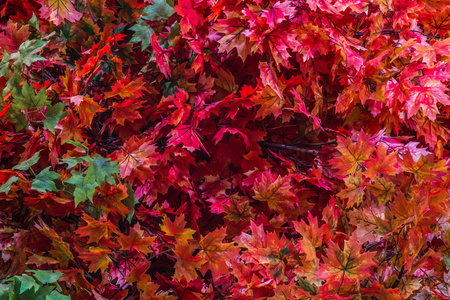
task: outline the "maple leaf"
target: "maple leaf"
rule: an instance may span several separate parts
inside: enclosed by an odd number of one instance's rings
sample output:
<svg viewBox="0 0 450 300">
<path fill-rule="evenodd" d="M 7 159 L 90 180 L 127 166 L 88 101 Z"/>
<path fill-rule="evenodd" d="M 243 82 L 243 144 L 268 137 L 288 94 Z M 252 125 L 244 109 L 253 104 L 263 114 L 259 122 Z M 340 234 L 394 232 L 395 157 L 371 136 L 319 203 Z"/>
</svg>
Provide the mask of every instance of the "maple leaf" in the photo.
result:
<svg viewBox="0 0 450 300">
<path fill-rule="evenodd" d="M 110 257 L 108 256 L 112 253 L 109 249 L 105 249 L 97 247 L 90 247 L 88 252 L 83 253 L 78 256 L 81 258 L 89 262 L 89 272 L 95 272 L 100 269 L 103 273 L 108 267 L 108 263 L 112 262 Z"/>
<path fill-rule="evenodd" d="M 397 163 L 397 151 L 392 152 L 388 156 L 387 150 L 383 145 L 378 145 L 376 152 L 376 157 L 370 158 L 364 164 L 366 168 L 364 175 L 369 178 L 373 180 L 376 175 L 386 174 L 387 175 L 394 176 L 399 170 L 395 167 Z"/>
<path fill-rule="evenodd" d="M 270 9 L 266 10 L 263 10 L 262 16 L 266 18 L 267 19 L 267 23 L 269 26 L 269 28 L 274 28 L 276 24 L 278 24 L 282 21 L 283 21 L 286 16 L 291 16 L 297 11 L 291 1 L 286 1 L 282 3 L 278 1 L 275 4 L 271 5 Z"/>
<path fill-rule="evenodd" d="M 295 105 L 296 106 L 292 109 L 294 112 L 298 112 L 303 114 L 307 117 L 311 119 L 312 119 L 314 125 L 314 129 L 321 128 L 321 122 L 319 118 L 313 115 L 308 111 L 302 98 L 297 92 L 295 89 L 291 89 L 293 90 L 291 91 L 294 95 L 296 100 Z"/>
<path fill-rule="evenodd" d="M 227 231 L 226 227 L 222 227 L 211 232 L 204 237 L 200 238 L 199 245 L 202 250 L 200 251 L 199 255 L 201 255 L 206 262 L 202 268 L 204 272 L 209 269 L 211 270 L 214 277 L 218 279 L 220 275 L 229 273 L 229 268 L 227 262 L 231 257 L 235 257 L 238 255 L 239 249 L 233 245 L 235 243 L 223 243 L 223 241 L 227 235 L 226 231 Z"/>
<path fill-rule="evenodd" d="M 405 154 L 402 154 L 402 158 L 399 159 L 399 163 L 405 173 L 406 172 L 412 173 L 419 182 L 422 182 L 428 180 L 441 180 L 441 175 L 445 173 L 447 169 L 444 165 L 440 166 L 436 166 L 432 155 L 421 155 L 419 159 L 416 161 L 408 150 Z"/>
<path fill-rule="evenodd" d="M 241 202 L 238 201 L 237 197 L 233 196 L 231 196 L 229 202 L 230 200 L 230 205 L 223 204 L 223 210 L 226 214 L 225 218 L 236 223 L 242 220 L 249 221 L 251 220 L 253 215 L 251 211 L 252 211 L 252 207 L 250 205 L 248 200 Z"/>
<path fill-rule="evenodd" d="M 216 140 L 216 144 L 222 140 L 225 133 L 235 134 L 239 134 L 243 139 L 248 150 L 250 147 L 250 143 L 249 138 L 245 132 L 247 131 L 244 129 L 231 128 L 227 127 L 221 127 L 223 128 L 219 129 L 213 139 Z"/>
<path fill-rule="evenodd" d="M 189 240 L 193 239 L 193 235 L 196 231 L 185 227 L 187 223 L 186 223 L 184 215 L 176 216 L 173 222 L 165 215 L 160 226 L 161 229 L 166 235 L 174 238 L 177 244 L 187 244 Z"/>
<path fill-rule="evenodd" d="M 439 112 L 437 105 L 437 103 L 441 103 L 445 105 L 450 105 L 449 96 L 445 93 L 449 90 L 442 82 L 430 79 L 421 81 L 426 81 L 419 87 L 411 87 L 409 91 L 411 96 L 407 104 L 407 111 L 409 116 L 412 116 L 417 113 L 420 108 L 422 109 L 424 115 L 428 117 L 432 121 L 436 121 L 436 116 Z"/>
<path fill-rule="evenodd" d="M 171 74 L 171 71 L 169 63 L 170 63 L 170 52 L 172 52 L 168 49 L 163 49 L 158 42 L 158 37 L 155 35 L 153 35 L 151 40 L 151 44 L 153 49 L 153 51 L 156 57 L 156 62 L 159 68 L 166 78 L 170 78 Z"/>
<path fill-rule="evenodd" d="M 175 245 L 175 249 L 173 249 L 174 254 L 179 258 L 176 263 L 174 269 L 175 267 L 175 273 L 173 277 L 176 279 L 180 279 L 185 278 L 185 280 L 191 281 L 197 278 L 196 268 L 198 270 L 205 261 L 201 256 L 194 256 L 193 254 L 195 250 L 195 246 L 190 244 L 184 243 L 180 243 Z"/>
<path fill-rule="evenodd" d="M 290 181 L 290 177 L 281 177 L 279 174 L 277 178 L 270 170 L 263 172 L 260 178 L 255 180 L 253 189 L 255 193 L 254 198 L 257 200 L 267 202 L 270 208 L 278 212 L 282 212 L 287 207 L 293 208 L 293 203 L 297 198 L 295 194 L 291 190 Z"/>
<path fill-rule="evenodd" d="M 117 124 L 124 126 L 126 121 L 133 122 L 134 120 L 138 120 L 143 117 L 139 114 L 139 110 L 142 106 L 142 102 L 133 100 L 129 98 L 124 101 L 120 103 L 115 102 L 111 105 L 114 109 L 112 116 L 113 121 Z"/>
<path fill-rule="evenodd" d="M 332 241 L 329 242 L 327 252 L 326 251 L 327 256 L 323 257 L 324 263 L 320 265 L 320 270 L 316 273 L 319 278 L 327 280 L 327 282 L 333 283 L 337 287 L 337 293 L 339 293 L 340 283 L 345 281 L 354 282 L 359 279 L 369 278 L 373 267 L 377 266 L 373 260 L 377 252 L 371 252 L 361 253 L 361 246 L 358 242 L 355 235 L 352 235 L 349 240 L 344 241 L 344 248 L 342 249 L 337 244 Z"/>
<path fill-rule="evenodd" d="M 226 70 L 221 68 L 216 71 L 216 75 L 219 77 L 214 80 L 215 85 L 222 88 L 227 91 L 231 93 L 237 90 L 238 86 L 236 85 L 235 78 L 232 73 L 228 70 Z"/>
<path fill-rule="evenodd" d="M 193 151 L 202 149 L 209 155 L 208 151 L 206 149 L 202 143 L 201 143 L 199 135 L 197 131 L 199 129 L 191 125 L 180 125 L 171 131 L 171 136 L 167 143 L 169 145 L 175 146 L 182 143 L 184 148 L 185 148 L 189 151 L 193 152 Z"/>
<path fill-rule="evenodd" d="M 236 48 L 238 56 L 239 56 L 244 62 L 251 51 L 251 43 L 243 32 L 247 29 L 248 23 L 244 20 L 242 20 L 240 15 L 236 12 L 232 11 L 225 19 L 218 20 L 214 25 L 213 29 L 219 34 L 224 35 L 217 41 L 219 44 L 219 52 L 224 52 L 228 53 Z"/>
<path fill-rule="evenodd" d="M 387 181 L 384 177 L 375 177 L 374 182 L 374 184 L 366 184 L 366 185 L 368 189 L 376 198 L 379 204 L 385 204 L 393 198 L 393 197 L 396 193 L 395 185 L 391 181 Z"/>
<path fill-rule="evenodd" d="M 289 254 L 289 242 L 283 235 L 280 239 L 276 232 L 265 233 L 262 223 L 259 227 L 252 221 L 250 226 L 251 234 L 243 233 L 234 239 L 238 243 L 240 247 L 246 247 L 248 250 L 240 256 L 248 263 L 257 262 L 265 267 L 265 271 L 269 277 L 279 282 L 283 280 L 285 267 L 284 258 Z"/>
<path fill-rule="evenodd" d="M 92 99 L 88 97 L 84 96 L 79 96 L 81 97 L 81 101 L 76 101 L 76 102 L 71 99 L 71 102 L 75 102 L 75 106 L 76 110 L 79 114 L 80 118 L 80 126 L 86 126 L 90 128 L 91 126 L 92 121 L 96 113 L 98 113 L 106 111 L 106 109 L 101 107 L 99 104 Z"/>
<path fill-rule="evenodd" d="M 260 62 L 259 67 L 260 71 L 260 75 L 262 82 L 265 86 L 270 86 L 274 91 L 280 99 L 284 99 L 282 92 L 279 87 L 277 83 L 278 79 L 277 79 L 273 69 L 270 65 L 270 63 L 264 62 Z"/>
<path fill-rule="evenodd" d="M 11 20 L 8 20 L 7 26 L 3 27 L 4 32 L 0 33 L 0 48 L 10 54 L 17 52 L 21 44 L 27 40 L 31 33 L 29 30 L 29 25 L 22 26 L 18 27 L 18 24 Z"/>
<path fill-rule="evenodd" d="M 135 78 L 132 82 L 127 76 L 125 78 L 117 82 L 111 87 L 111 91 L 105 93 L 106 98 L 110 98 L 119 96 L 124 99 L 129 97 L 132 101 L 143 96 L 143 91 L 148 91 L 146 87 L 142 77 Z"/>
<path fill-rule="evenodd" d="M 53 249 L 49 251 L 50 255 L 57 259 L 62 266 L 65 267 L 68 265 L 69 261 L 75 259 L 70 249 L 70 244 L 62 240 L 62 238 L 58 235 L 54 229 L 48 227 L 44 222 L 40 221 L 40 225 L 36 224 L 35 226 L 41 233 L 52 241 L 51 245 Z"/>
<path fill-rule="evenodd" d="M 343 179 L 346 185 L 346 189 L 340 191 L 336 196 L 349 199 L 346 205 L 346 208 L 350 208 L 355 205 L 359 205 L 362 203 L 364 195 L 364 182 L 362 178 L 362 172 L 357 172 L 356 176 L 351 175 Z"/>
<path fill-rule="evenodd" d="M 121 178 L 126 178 L 135 171 L 136 172 L 141 168 L 147 171 L 150 166 L 156 165 L 156 161 L 158 157 L 157 153 L 154 151 L 158 148 L 149 141 L 141 140 L 134 136 L 128 140 L 123 148 L 123 154 L 118 157 L 119 161 L 120 173 Z M 154 158 L 152 157 L 157 156 Z"/>
<path fill-rule="evenodd" d="M 135 32 L 130 40 L 130 43 L 134 43 L 141 42 L 141 50 L 144 50 L 148 48 L 151 42 L 151 37 L 153 34 L 153 29 L 143 20 L 139 19 L 135 25 L 131 27 L 130 26 L 130 30 L 135 31 Z"/>
<path fill-rule="evenodd" d="M 148 254 L 153 251 L 149 248 L 155 244 L 156 237 L 144 237 L 145 235 L 144 231 L 140 229 L 140 225 L 136 224 L 130 231 L 129 235 L 120 234 L 118 241 L 121 246 L 121 250 L 128 250 L 132 248 L 141 253 Z"/>
<path fill-rule="evenodd" d="M 363 162 L 365 162 L 370 156 L 374 150 L 370 137 L 365 135 L 363 131 L 361 131 L 357 138 L 356 144 L 349 138 L 344 139 L 343 137 L 337 136 L 337 145 L 336 149 L 341 153 L 341 157 L 336 157 L 330 160 L 330 162 L 334 168 L 338 170 L 338 175 L 343 175 L 354 174 L 358 168 L 361 168 Z"/>
<path fill-rule="evenodd" d="M 48 18 L 56 25 L 60 25 L 65 19 L 71 22 L 75 22 L 81 19 L 83 15 L 83 13 L 78 12 L 75 8 L 70 0 L 40 0 L 39 2 L 42 6 L 40 10 L 40 16 L 43 18 Z"/>
<path fill-rule="evenodd" d="M 306 261 L 316 260 L 316 248 L 321 247 L 324 242 L 327 242 L 330 237 L 330 229 L 328 224 L 324 224 L 319 227 L 317 217 L 312 217 L 311 212 L 308 211 L 308 217 L 307 217 L 309 224 L 307 225 L 304 220 L 299 221 L 301 222 L 294 221 L 293 224 L 296 231 L 302 235 L 303 239 L 299 243 L 300 248 L 306 255 Z"/>
<path fill-rule="evenodd" d="M 116 228 L 116 226 L 109 221 L 97 221 L 85 213 L 82 218 L 88 224 L 85 226 L 81 226 L 74 232 L 83 237 L 89 237 L 87 243 L 91 243 L 98 242 L 103 238 L 109 238 L 112 233 L 119 234 L 119 232 Z"/>
<path fill-rule="evenodd" d="M 120 183 L 115 186 L 110 185 L 106 185 L 99 190 L 100 194 L 104 197 L 99 201 L 101 203 L 103 211 L 116 213 L 124 217 L 128 214 L 132 212 L 124 203 L 123 201 L 129 196 L 127 190 L 127 186 Z"/>
</svg>

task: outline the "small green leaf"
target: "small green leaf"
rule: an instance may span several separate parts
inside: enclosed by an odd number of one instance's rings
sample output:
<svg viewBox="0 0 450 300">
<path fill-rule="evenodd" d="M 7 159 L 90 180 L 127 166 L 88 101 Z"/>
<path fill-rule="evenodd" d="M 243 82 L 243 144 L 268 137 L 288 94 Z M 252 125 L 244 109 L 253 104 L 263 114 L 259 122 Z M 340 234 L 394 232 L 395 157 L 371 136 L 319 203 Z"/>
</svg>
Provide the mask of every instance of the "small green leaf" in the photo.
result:
<svg viewBox="0 0 450 300">
<path fill-rule="evenodd" d="M 40 283 L 45 284 L 49 284 L 56 283 L 59 279 L 61 277 L 62 273 L 58 271 L 54 272 L 55 271 L 41 270 L 30 270 L 29 272 L 33 273 L 33 275 Z"/>
<path fill-rule="evenodd" d="M 30 66 L 34 62 L 41 61 L 45 61 L 46 59 L 36 54 L 35 53 L 41 50 L 48 43 L 47 41 L 37 40 L 28 40 L 26 41 L 20 45 L 18 51 L 20 54 L 21 59 L 26 66 Z"/>
<path fill-rule="evenodd" d="M 147 20 L 154 21 L 165 19 L 167 19 L 172 15 L 176 12 L 175 11 L 166 1 L 167 0 L 153 0 L 153 5 L 150 5 L 144 8 L 142 18 Z"/>
<path fill-rule="evenodd" d="M 449 256 L 445 254 L 444 256 L 444 260 L 447 270 L 450 270 L 450 258 Z"/>
<path fill-rule="evenodd" d="M 71 157 L 64 159 L 60 159 L 61 163 L 65 163 L 69 166 L 66 168 L 70 169 L 77 165 L 78 164 L 83 162 L 83 158 L 79 157 Z M 66 142 L 68 142 L 67 140 Z"/>
<path fill-rule="evenodd" d="M 66 184 L 67 183 L 75 185 L 75 188 L 73 192 L 75 207 L 77 207 L 79 203 L 84 202 L 87 198 L 92 201 L 93 201 L 93 196 L 95 192 L 95 189 L 96 185 L 88 183 L 88 184 L 84 183 L 85 178 L 84 177 L 82 173 L 79 173 L 75 171 L 70 172 L 72 175 L 70 179 L 66 180 Z"/>
<path fill-rule="evenodd" d="M 13 102 L 15 103 L 17 108 L 22 109 L 41 108 L 51 103 L 48 99 L 47 101 L 46 89 L 44 88 L 39 91 L 37 95 L 35 93 L 33 87 L 26 82 L 24 82 L 22 90 L 19 95 L 18 91 L 12 91 L 13 98 Z"/>
<path fill-rule="evenodd" d="M 39 23 L 35 14 L 34 15 L 34 12 L 32 17 L 28 22 L 29 25 L 39 31 Z"/>
<path fill-rule="evenodd" d="M 33 181 L 32 184 L 31 188 L 40 192 L 45 193 L 48 191 L 57 191 L 56 184 L 52 181 L 60 177 L 61 176 L 57 173 L 52 171 L 49 171 L 50 167 L 47 167 L 47 168 L 41 171 L 36 177 Z"/>
<path fill-rule="evenodd" d="M 38 162 L 41 149 L 40 151 L 38 151 L 30 158 L 13 167 L 12 170 L 18 170 L 23 171 L 27 170 L 32 166 Z"/>
<path fill-rule="evenodd" d="M 150 44 L 150 39 L 153 34 L 153 29 L 144 21 L 140 19 L 139 19 L 135 25 L 130 28 L 130 30 L 135 31 L 135 32 L 132 36 L 130 43 L 136 43 L 141 42 L 141 49 L 143 50 L 147 48 Z"/>
<path fill-rule="evenodd" d="M 32 289 L 36 292 L 40 287 L 40 285 L 36 282 L 34 278 L 26 274 L 22 274 L 21 276 L 15 276 L 14 287 L 15 285 L 16 290 L 16 294 L 20 294 L 21 294 L 28 290 Z M 17 289 L 19 292 L 17 293 Z"/>
<path fill-rule="evenodd" d="M 119 174 L 119 167 L 117 161 L 113 161 L 109 158 L 106 159 L 101 156 L 97 154 L 92 157 L 87 156 L 84 160 L 90 164 L 90 165 L 85 178 L 84 183 L 92 183 L 97 182 L 99 186 L 103 185 L 106 182 L 114 186 L 115 182 L 113 174 Z"/>
<path fill-rule="evenodd" d="M 55 134 L 55 128 L 59 121 L 68 113 L 64 111 L 65 104 L 63 102 L 59 102 L 52 106 L 47 106 L 45 113 L 44 128 L 50 131 L 54 134 Z"/>
<path fill-rule="evenodd" d="M 15 124 L 15 129 L 17 132 L 22 130 L 23 129 L 28 127 L 28 123 L 25 116 L 15 105 L 11 105 L 8 109 L 5 118 L 12 123 Z"/>
<path fill-rule="evenodd" d="M 69 300 L 72 298 L 69 296 L 63 295 L 59 293 L 59 292 L 55 290 L 56 291 L 52 291 L 51 294 L 46 296 L 45 300 Z"/>
<path fill-rule="evenodd" d="M 86 146 L 79 142 L 77 141 L 67 140 L 64 142 L 75 146 L 82 149 L 87 152 L 89 152 L 89 150 Z"/>
<path fill-rule="evenodd" d="M 10 57 L 6 51 L 4 51 L 4 54 L 1 62 L 0 63 L 0 77 L 4 76 L 6 75 L 8 79 L 9 75 L 9 65 Z"/>
<path fill-rule="evenodd" d="M 0 186 L 0 193 L 4 193 L 8 194 L 10 190 L 12 184 L 18 181 L 18 176 L 12 176 L 14 177 L 10 177 L 4 184 Z"/>
<path fill-rule="evenodd" d="M 21 87 L 20 85 L 22 81 L 22 77 L 20 75 L 20 69 L 18 72 L 14 72 L 11 76 L 7 82 L 5 87 L 2 92 L 2 96 L 4 96 L 9 92 L 11 92 L 20 93 Z"/>
</svg>

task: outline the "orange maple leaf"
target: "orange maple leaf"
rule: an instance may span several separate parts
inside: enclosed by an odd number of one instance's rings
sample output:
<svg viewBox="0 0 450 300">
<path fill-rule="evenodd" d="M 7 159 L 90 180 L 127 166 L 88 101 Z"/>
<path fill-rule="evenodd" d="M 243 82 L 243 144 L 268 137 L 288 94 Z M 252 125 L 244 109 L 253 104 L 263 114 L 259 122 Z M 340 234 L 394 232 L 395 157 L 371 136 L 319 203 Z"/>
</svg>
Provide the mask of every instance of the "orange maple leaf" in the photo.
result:
<svg viewBox="0 0 450 300">
<path fill-rule="evenodd" d="M 148 254 L 153 251 L 149 248 L 155 244 L 156 236 L 152 237 L 146 237 L 145 231 L 141 230 L 138 222 L 135 226 L 130 229 L 129 235 L 120 234 L 118 241 L 121 246 L 121 250 L 128 250 L 132 248 L 141 253 Z"/>
<path fill-rule="evenodd" d="M 358 168 L 361 168 L 363 162 L 365 162 L 370 156 L 374 150 L 370 137 L 365 135 L 365 133 L 361 130 L 360 134 L 358 135 L 356 144 L 349 138 L 345 139 L 342 137 L 338 136 L 337 139 L 338 144 L 336 148 L 341 154 L 341 157 L 336 157 L 330 160 L 331 165 L 338 170 L 337 175 L 343 175 L 354 174 Z"/>
<path fill-rule="evenodd" d="M 260 179 L 256 179 L 254 185 L 253 189 L 255 193 L 254 198 L 257 200 L 267 202 L 270 208 L 282 214 L 286 207 L 294 208 L 293 204 L 297 199 L 296 195 L 290 190 L 291 186 L 289 177 L 282 177 L 279 175 L 275 180 L 275 177 L 270 170 L 265 172 L 261 175 Z"/>
<path fill-rule="evenodd" d="M 91 247 L 87 253 L 80 254 L 79 257 L 86 261 L 90 262 L 89 267 L 89 272 L 96 272 L 99 268 L 103 273 L 108 267 L 108 263 L 112 262 L 109 256 L 109 254 L 112 252 L 108 249 L 107 249 L 96 247 Z"/>
<path fill-rule="evenodd" d="M 342 190 L 336 195 L 339 197 L 348 199 L 346 206 L 346 208 L 351 208 L 352 206 L 361 204 L 363 200 L 364 194 L 364 182 L 362 178 L 362 172 L 356 172 L 358 173 L 354 176 L 351 175 L 343 179 L 346 185 L 346 189 Z"/>
<path fill-rule="evenodd" d="M 189 239 L 193 239 L 193 235 L 196 231 L 189 228 L 185 228 L 186 224 L 184 215 L 176 216 L 173 222 L 165 215 L 160 226 L 161 230 L 169 237 L 174 237 L 177 244 L 187 244 Z"/>
<path fill-rule="evenodd" d="M 342 250 L 339 245 L 331 241 L 328 243 L 327 256 L 323 256 L 324 263 L 320 265 L 320 270 L 315 274 L 321 279 L 327 280 L 327 283 L 337 287 L 337 292 L 338 294 L 342 282 L 353 283 L 359 279 L 371 278 L 372 270 L 376 265 L 373 259 L 377 252 L 371 252 L 361 253 L 361 246 L 354 234 L 350 239 L 344 242 L 344 249 Z"/>
<path fill-rule="evenodd" d="M 94 219 L 88 215 L 84 213 L 82 218 L 87 224 L 86 226 L 82 226 L 75 230 L 75 233 L 83 237 L 89 237 L 87 243 L 91 243 L 98 242 L 103 238 L 107 238 L 111 236 L 111 233 L 119 234 L 119 232 L 116 228 L 116 226 L 109 221 L 98 221 Z"/>
<path fill-rule="evenodd" d="M 376 153 L 376 157 L 368 159 L 365 163 L 366 170 L 364 173 L 365 176 L 373 180 L 376 175 L 384 174 L 394 176 L 398 170 L 395 166 L 397 163 L 397 150 L 387 155 L 387 149 L 381 145 L 378 145 Z"/>
<path fill-rule="evenodd" d="M 223 243 L 224 238 L 227 236 L 226 227 L 222 227 L 211 232 L 204 237 L 202 237 L 199 243 L 201 249 L 200 254 L 207 262 L 203 267 L 204 272 L 209 269 L 212 271 L 214 277 L 217 278 L 221 275 L 229 273 L 229 268 L 226 262 L 227 260 L 237 256 L 240 248 L 234 247 L 234 243 Z"/>
<path fill-rule="evenodd" d="M 380 177 L 376 176 L 374 180 L 374 184 L 366 184 L 366 185 L 371 193 L 375 196 L 378 202 L 378 204 L 385 204 L 392 199 L 396 192 L 395 186 L 391 181 L 387 181 L 384 177 Z"/>
</svg>

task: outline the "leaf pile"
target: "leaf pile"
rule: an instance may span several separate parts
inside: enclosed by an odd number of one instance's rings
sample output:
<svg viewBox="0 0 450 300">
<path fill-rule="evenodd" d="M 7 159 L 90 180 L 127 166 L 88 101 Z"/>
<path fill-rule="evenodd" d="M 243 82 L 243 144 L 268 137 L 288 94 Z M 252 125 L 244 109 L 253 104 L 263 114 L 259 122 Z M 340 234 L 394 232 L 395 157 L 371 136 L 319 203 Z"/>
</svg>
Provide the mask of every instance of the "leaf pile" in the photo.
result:
<svg viewBox="0 0 450 300">
<path fill-rule="evenodd" d="M 0 299 L 143 299 L 443 299 L 450 297 L 449 145 L 450 117 L 450 7 L 448 1 L 402 0 L 279 0 L 256 1 L 152 0 L 4 0 L 0 8 Z"/>
</svg>

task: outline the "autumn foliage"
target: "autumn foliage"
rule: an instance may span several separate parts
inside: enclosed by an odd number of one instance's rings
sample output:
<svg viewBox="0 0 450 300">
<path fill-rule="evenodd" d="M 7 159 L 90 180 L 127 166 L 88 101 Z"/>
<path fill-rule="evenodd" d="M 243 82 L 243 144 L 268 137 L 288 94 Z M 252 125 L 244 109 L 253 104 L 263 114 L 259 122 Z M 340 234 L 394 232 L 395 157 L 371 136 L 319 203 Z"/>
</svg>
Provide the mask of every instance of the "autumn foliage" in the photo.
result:
<svg viewBox="0 0 450 300">
<path fill-rule="evenodd" d="M 450 299 L 450 174 L 450 95 L 450 0 L 245 0 L 0 0 L 0 252 L 0 299 L 415 299 Z"/>
</svg>

